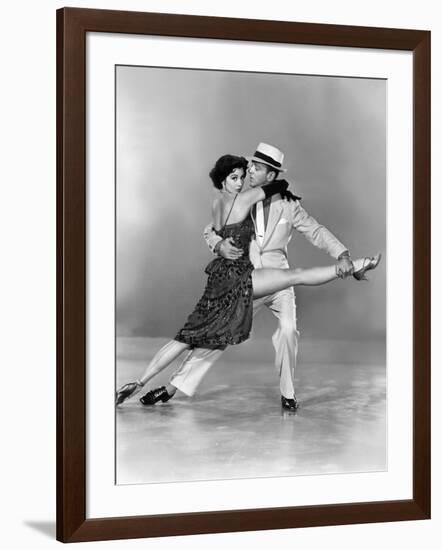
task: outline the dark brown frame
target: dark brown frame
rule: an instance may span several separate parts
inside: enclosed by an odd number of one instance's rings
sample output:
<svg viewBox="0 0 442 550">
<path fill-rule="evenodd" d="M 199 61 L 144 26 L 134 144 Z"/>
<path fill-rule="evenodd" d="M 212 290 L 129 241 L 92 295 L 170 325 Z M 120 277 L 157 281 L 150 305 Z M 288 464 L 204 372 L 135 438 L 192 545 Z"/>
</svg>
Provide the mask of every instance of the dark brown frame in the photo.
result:
<svg viewBox="0 0 442 550">
<path fill-rule="evenodd" d="M 430 518 L 430 31 L 361 27 L 134 12 L 64 8 L 57 11 L 57 540 L 69 542 L 272 529 L 327 525 L 424 519 Z M 86 238 L 86 180 L 85 176 L 86 150 L 85 119 L 86 101 L 85 97 L 86 35 L 87 31 L 269 42 L 405 50 L 413 52 L 414 180 L 413 191 L 414 213 L 414 287 L 413 310 L 414 327 L 413 378 L 413 499 L 405 500 L 195 513 L 86 519 Z"/>
</svg>

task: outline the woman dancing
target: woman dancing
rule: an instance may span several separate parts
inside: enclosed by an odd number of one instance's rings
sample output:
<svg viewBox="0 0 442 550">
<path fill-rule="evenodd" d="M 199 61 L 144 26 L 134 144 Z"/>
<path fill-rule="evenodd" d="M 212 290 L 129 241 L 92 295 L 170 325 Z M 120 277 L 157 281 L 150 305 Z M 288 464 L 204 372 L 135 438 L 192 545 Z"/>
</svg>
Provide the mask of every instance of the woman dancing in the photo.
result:
<svg viewBox="0 0 442 550">
<path fill-rule="evenodd" d="M 210 173 L 211 180 L 220 193 L 213 203 L 212 216 L 214 229 L 224 239 L 232 239 L 235 246 L 244 250 L 244 255 L 232 261 L 219 256 L 210 262 L 204 270 L 208 276 L 206 287 L 194 310 L 176 336 L 161 348 L 153 358 L 140 378 L 121 387 L 116 394 L 117 405 L 141 390 L 143 386 L 185 351 L 195 347 L 206 348 L 224 348 L 229 345 L 239 344 L 249 338 L 252 325 L 253 299 L 268 295 L 292 286 L 301 285 L 311 286 L 325 284 L 338 278 L 336 265 L 324 267 L 285 269 L 267 268 L 255 269 L 249 258 L 249 244 L 255 234 L 250 212 L 254 204 L 276 194 L 286 192 L 288 185 L 284 180 L 277 180 L 263 186 L 242 191 L 247 168 L 247 159 L 232 155 L 224 155 L 218 159 Z M 381 259 L 379 254 L 372 258 L 355 259 L 353 275 L 358 280 L 365 279 L 365 272 L 376 267 Z M 174 395 L 176 388 L 170 383 L 160 398 L 164 403 Z"/>
</svg>

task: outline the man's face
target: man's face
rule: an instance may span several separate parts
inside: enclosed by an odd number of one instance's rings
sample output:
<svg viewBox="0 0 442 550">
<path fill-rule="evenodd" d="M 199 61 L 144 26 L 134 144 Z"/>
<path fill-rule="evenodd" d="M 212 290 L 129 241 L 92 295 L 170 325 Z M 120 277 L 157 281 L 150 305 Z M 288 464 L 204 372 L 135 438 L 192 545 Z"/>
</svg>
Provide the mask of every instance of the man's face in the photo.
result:
<svg viewBox="0 0 442 550">
<path fill-rule="evenodd" d="M 274 179 L 274 172 L 268 172 L 268 166 L 262 163 L 251 161 L 248 169 L 249 175 L 250 187 L 258 187 L 270 182 Z"/>
</svg>

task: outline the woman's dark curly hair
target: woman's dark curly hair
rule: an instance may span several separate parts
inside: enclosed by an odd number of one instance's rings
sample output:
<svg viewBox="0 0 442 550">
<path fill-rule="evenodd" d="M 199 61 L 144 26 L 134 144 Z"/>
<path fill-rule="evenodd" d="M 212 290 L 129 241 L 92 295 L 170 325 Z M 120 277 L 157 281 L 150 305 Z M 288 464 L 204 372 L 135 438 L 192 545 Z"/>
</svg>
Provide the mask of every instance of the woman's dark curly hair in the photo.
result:
<svg viewBox="0 0 442 550">
<path fill-rule="evenodd" d="M 227 154 L 222 156 L 216 161 L 215 165 L 210 172 L 209 175 L 214 185 L 218 189 L 222 189 L 222 183 L 229 174 L 233 172 L 234 169 L 238 168 L 242 168 L 246 174 L 248 162 L 244 157 Z"/>
</svg>

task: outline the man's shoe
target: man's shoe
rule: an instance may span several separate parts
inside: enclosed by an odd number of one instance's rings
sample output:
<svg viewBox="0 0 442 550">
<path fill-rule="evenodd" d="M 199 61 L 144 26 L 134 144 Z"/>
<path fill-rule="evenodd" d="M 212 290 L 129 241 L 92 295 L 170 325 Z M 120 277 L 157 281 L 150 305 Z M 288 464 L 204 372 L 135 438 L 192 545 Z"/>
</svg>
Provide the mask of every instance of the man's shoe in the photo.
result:
<svg viewBox="0 0 442 550">
<path fill-rule="evenodd" d="M 163 402 L 167 402 L 172 397 L 167 391 L 165 386 L 160 386 L 162 387 L 157 388 L 146 393 L 144 396 L 140 398 L 140 402 L 144 405 L 153 405 L 157 402 L 161 400 Z"/>
<path fill-rule="evenodd" d="M 282 407 L 288 410 L 294 411 L 298 410 L 299 405 L 295 395 L 293 399 L 291 399 L 287 398 L 283 396 L 281 396 L 281 401 Z"/>
</svg>

